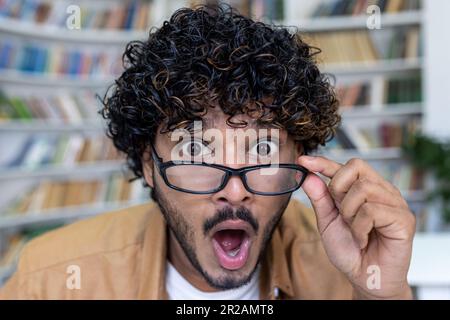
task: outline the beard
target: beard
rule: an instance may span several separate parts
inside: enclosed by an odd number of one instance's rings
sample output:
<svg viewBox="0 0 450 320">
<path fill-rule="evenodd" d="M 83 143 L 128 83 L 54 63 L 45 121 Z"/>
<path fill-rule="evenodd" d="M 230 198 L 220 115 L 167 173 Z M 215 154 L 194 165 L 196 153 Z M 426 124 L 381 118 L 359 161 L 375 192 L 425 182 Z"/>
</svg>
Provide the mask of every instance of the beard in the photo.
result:
<svg viewBox="0 0 450 320">
<path fill-rule="evenodd" d="M 275 229 L 279 222 L 291 198 L 291 193 L 262 231 L 263 233 L 263 239 L 257 261 L 251 272 L 238 278 L 231 276 L 212 277 L 200 264 L 196 253 L 195 240 L 194 236 L 195 232 L 194 228 L 190 225 L 179 210 L 173 207 L 163 195 L 153 176 L 153 184 L 154 188 L 151 191 L 151 197 L 158 205 L 163 215 L 170 230 L 174 235 L 191 264 L 198 271 L 211 287 L 221 290 L 227 290 L 237 288 L 249 283 L 256 271 L 259 264 L 263 257 L 269 242 Z M 221 210 L 217 210 L 213 217 L 204 221 L 203 230 L 204 235 L 216 225 L 223 221 L 233 219 L 240 219 L 248 222 L 253 228 L 256 234 L 258 234 L 259 224 L 252 214 L 247 208 L 241 207 L 234 211 L 231 208 L 227 207 Z"/>
</svg>

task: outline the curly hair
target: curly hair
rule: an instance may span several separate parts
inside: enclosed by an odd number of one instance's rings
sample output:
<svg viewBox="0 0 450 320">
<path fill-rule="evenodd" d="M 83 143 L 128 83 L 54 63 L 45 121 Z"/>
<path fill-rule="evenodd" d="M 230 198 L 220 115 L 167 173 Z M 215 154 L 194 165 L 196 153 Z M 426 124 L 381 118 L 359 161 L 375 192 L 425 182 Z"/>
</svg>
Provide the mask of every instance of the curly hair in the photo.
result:
<svg viewBox="0 0 450 320">
<path fill-rule="evenodd" d="M 233 121 L 233 115 L 247 114 L 261 123 L 269 124 L 283 129 L 309 153 L 333 137 L 336 128 L 340 121 L 337 97 L 327 75 L 319 71 L 314 56 L 322 51 L 305 43 L 297 31 L 292 33 L 285 27 L 269 25 L 243 16 L 229 6 L 203 6 L 178 9 L 160 28 L 151 28 L 147 41 L 132 41 L 127 44 L 122 60 L 125 70 L 109 89 L 102 100 L 103 108 L 99 112 L 107 122 L 107 136 L 112 139 L 116 148 L 126 154 L 128 166 L 135 176 L 132 180 L 143 177 L 142 156 L 156 136 L 159 125 L 163 124 L 162 134 L 204 116 L 214 101 L 228 117 L 227 124 L 234 127 L 246 126 L 246 123 Z"/>
</svg>

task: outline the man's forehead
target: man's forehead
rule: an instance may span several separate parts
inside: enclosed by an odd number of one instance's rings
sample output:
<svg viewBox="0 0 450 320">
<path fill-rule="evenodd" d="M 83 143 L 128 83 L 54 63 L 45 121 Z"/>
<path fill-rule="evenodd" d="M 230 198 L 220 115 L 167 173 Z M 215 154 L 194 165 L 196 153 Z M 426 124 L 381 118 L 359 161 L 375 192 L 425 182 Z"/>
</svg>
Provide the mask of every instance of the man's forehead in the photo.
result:
<svg viewBox="0 0 450 320">
<path fill-rule="evenodd" d="M 215 114 L 217 115 L 209 114 L 205 115 L 201 120 L 203 129 L 217 128 L 218 129 L 233 129 L 240 128 L 245 130 L 249 128 L 253 129 L 264 128 L 275 128 L 275 125 L 262 123 L 256 119 L 244 114 L 235 115 L 231 119 L 231 123 L 227 121 L 230 117 L 223 113 L 221 114 Z"/>
<path fill-rule="evenodd" d="M 233 115 L 230 120 L 230 115 L 226 114 L 219 108 L 209 108 L 206 114 L 202 116 L 199 120 L 201 123 L 202 130 L 213 129 L 217 129 L 221 130 L 226 129 L 235 129 L 239 128 L 244 130 L 249 128 L 254 129 L 262 128 L 261 129 L 279 128 L 273 124 L 261 122 L 258 118 L 250 116 L 246 114 L 239 114 Z M 185 124 L 185 127 L 189 129 L 193 129 L 194 121 Z"/>
</svg>

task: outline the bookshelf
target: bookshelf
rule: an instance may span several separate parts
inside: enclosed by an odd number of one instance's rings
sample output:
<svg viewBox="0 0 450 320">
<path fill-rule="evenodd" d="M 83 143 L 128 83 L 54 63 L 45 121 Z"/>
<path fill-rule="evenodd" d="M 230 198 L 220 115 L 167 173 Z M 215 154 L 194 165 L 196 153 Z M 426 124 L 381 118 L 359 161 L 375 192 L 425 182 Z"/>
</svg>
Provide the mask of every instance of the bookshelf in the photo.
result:
<svg viewBox="0 0 450 320">
<path fill-rule="evenodd" d="M 76 1 L 58 0 L 52 2 L 37 0 L 27 1 L 2 1 L 0 5 L 0 143 L 8 152 L 0 155 L 0 187 L 2 194 L 0 201 L 0 286 L 15 269 L 15 260 L 21 247 L 29 238 L 28 231 L 43 228 L 50 229 L 77 220 L 148 201 L 148 191 L 144 190 L 140 181 L 128 183 L 129 173 L 126 169 L 124 159 L 114 152 L 104 140 L 105 127 L 97 111 L 100 107 L 96 94 L 102 96 L 107 88 L 121 71 L 120 57 L 128 41 L 146 38 L 150 26 L 159 24 L 177 7 L 189 5 L 188 1 L 138 0 L 134 1 L 102 0 L 93 2 L 81 0 Z M 65 9 L 72 4 L 78 5 L 84 18 L 80 29 L 67 29 L 63 22 L 67 17 Z M 38 8 L 47 12 L 44 17 L 37 14 Z"/>
<path fill-rule="evenodd" d="M 405 8 L 386 6 L 380 16 L 382 30 L 366 30 L 367 12 L 354 10 L 351 15 L 346 10 L 317 9 L 317 3 L 334 3 L 330 0 L 302 2 L 295 0 L 273 0 L 274 6 L 264 7 L 272 1 L 258 0 L 227 0 L 243 13 L 288 26 L 296 27 L 307 35 L 315 36 L 320 45 L 320 37 L 326 41 L 334 34 L 338 34 L 351 45 L 352 39 L 347 36 L 358 32 L 360 40 L 378 42 L 385 48 L 398 30 L 407 34 L 409 30 L 418 30 L 411 38 L 410 55 L 389 56 L 384 52 L 360 52 L 358 59 L 345 51 L 332 62 L 324 62 L 321 66 L 322 71 L 335 75 L 337 87 L 348 87 L 360 92 L 363 84 L 367 85 L 366 96 L 359 105 L 355 97 L 347 99 L 354 102 L 342 106 L 341 113 L 345 127 L 360 123 L 370 123 L 375 126 L 382 125 L 388 118 L 390 123 L 400 123 L 417 122 L 419 131 L 423 118 L 429 123 L 428 113 L 432 112 L 423 97 L 393 103 L 388 100 L 389 79 L 421 77 L 429 72 L 428 48 L 415 37 L 422 37 L 422 28 L 427 29 L 431 19 L 426 19 L 419 0 L 390 1 L 397 4 L 408 3 Z M 38 23 L 29 17 L 18 18 L 6 13 L 0 5 L 0 36 L 13 44 L 28 42 L 50 47 L 60 46 L 93 53 L 108 49 L 118 55 L 129 40 L 146 38 L 149 26 L 158 25 L 178 7 L 189 6 L 203 1 L 173 0 L 139 0 L 132 3 L 146 3 L 146 27 L 138 28 L 109 27 L 99 24 L 72 31 L 64 28 L 56 17 L 58 10 L 69 3 L 65 0 L 56 0 L 53 19 Z M 51 181 L 69 181 L 74 178 L 107 180 L 110 176 L 124 173 L 124 160 L 114 159 L 67 164 L 61 163 L 52 163 L 30 168 L 21 167 L 7 168 L 0 167 L 0 189 L 8 189 L 0 202 L 0 212 L 6 211 L 6 203 L 11 203 L 19 190 L 32 190 L 33 184 Z M 39 92 L 45 95 L 87 90 L 102 94 L 118 73 L 116 60 L 112 59 L 108 63 L 116 64 L 106 72 L 78 73 L 72 74 L 65 72 L 24 72 L 15 68 L 0 68 L 0 89 L 14 96 L 19 87 L 31 92 Z M 122 201 L 106 200 L 96 200 L 84 204 L 33 210 L 27 213 L 0 215 L 0 243 L 8 234 L 29 228 L 66 223 L 111 210 L 139 203 L 148 199 L 148 193 L 136 187 L 133 196 Z M 89 136 L 103 134 L 104 127 L 99 118 L 92 116 L 83 118 L 78 122 L 50 121 L 46 118 L 32 117 L 26 120 L 12 117 L 5 121 L 0 121 L 0 138 L 24 140 L 23 136 L 48 136 L 73 135 Z M 377 167 L 385 168 L 388 176 L 407 165 L 398 146 L 377 146 L 363 149 L 337 148 L 332 144 L 319 152 L 341 163 L 353 157 L 361 157 Z M 425 196 L 424 190 L 403 188 L 402 192 L 407 200 L 418 212 L 422 212 Z M 120 10 L 121 0 L 99 0 L 89 9 L 89 2 L 81 0 L 73 1 L 94 12 L 107 12 L 110 2 L 115 10 Z M 14 267 L 0 265 L 0 285 Z M 326 50 L 331 52 L 334 44 L 330 41 Z M 294 196 L 306 201 L 300 191 Z M 426 85 L 416 90 L 431 91 Z M 373 39 L 368 37 L 368 33 L 378 35 Z M 423 46 L 426 53 L 418 51 Z M 0 45 L 0 57 L 2 53 L 1 40 Z M 405 171 L 404 176 L 411 175 Z"/>
<path fill-rule="evenodd" d="M 336 85 L 341 104 L 342 126 L 336 138 L 319 153 L 343 163 L 354 157 L 362 158 L 367 161 L 389 180 L 398 186 L 417 214 L 422 214 L 424 197 L 423 184 L 416 181 L 422 178 L 420 173 L 415 172 L 403 158 L 400 146 L 403 140 L 403 135 L 420 129 L 423 115 L 423 107 L 422 94 L 413 94 L 422 91 L 421 76 L 424 67 L 420 29 L 423 23 L 423 15 L 419 7 L 414 4 L 414 10 L 399 11 L 395 13 L 383 12 L 380 17 L 382 24 L 382 30 L 368 30 L 366 25 L 367 15 L 345 15 L 339 14 L 328 16 L 287 20 L 302 23 L 300 29 L 324 51 L 319 56 L 319 62 L 322 58 L 322 70 L 335 76 Z M 399 47 L 396 43 L 402 41 L 406 48 Z M 300 195 L 301 200 L 306 200 Z"/>
</svg>

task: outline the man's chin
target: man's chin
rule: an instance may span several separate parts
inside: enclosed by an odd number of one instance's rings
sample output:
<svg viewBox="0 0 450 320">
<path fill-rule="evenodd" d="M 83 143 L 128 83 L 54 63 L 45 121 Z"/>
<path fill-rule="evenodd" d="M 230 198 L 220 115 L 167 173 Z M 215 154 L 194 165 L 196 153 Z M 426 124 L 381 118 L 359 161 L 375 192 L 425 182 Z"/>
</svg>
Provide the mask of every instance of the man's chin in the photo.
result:
<svg viewBox="0 0 450 320">
<path fill-rule="evenodd" d="M 250 282 L 257 268 L 255 266 L 248 271 L 248 266 L 244 266 L 239 270 L 228 270 L 221 267 L 220 266 L 218 271 L 217 269 L 210 273 L 204 270 L 203 275 L 206 280 L 210 286 L 220 290 L 224 290 L 235 289 L 240 287 Z"/>
<path fill-rule="evenodd" d="M 217 289 L 223 290 L 234 289 L 242 286 L 250 282 L 257 269 L 258 263 L 258 259 L 254 257 L 251 253 L 254 253 L 256 248 L 252 248 L 248 253 L 245 264 L 244 264 L 238 268 L 230 269 L 223 266 L 218 258 L 214 253 L 210 256 L 209 261 L 205 261 L 208 267 L 202 269 L 202 275 L 207 281 L 209 285 Z"/>
</svg>

